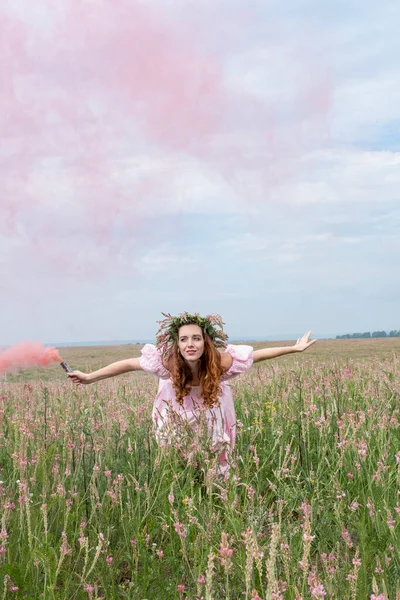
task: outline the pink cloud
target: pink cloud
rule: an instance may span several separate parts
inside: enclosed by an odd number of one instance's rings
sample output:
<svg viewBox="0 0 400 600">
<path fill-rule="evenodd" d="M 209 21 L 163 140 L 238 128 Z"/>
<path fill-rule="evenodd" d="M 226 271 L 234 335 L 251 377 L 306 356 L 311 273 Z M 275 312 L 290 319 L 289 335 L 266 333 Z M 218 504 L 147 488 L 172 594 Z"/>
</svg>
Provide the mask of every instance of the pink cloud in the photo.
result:
<svg viewBox="0 0 400 600">
<path fill-rule="evenodd" d="M 1 174 L 0 234 L 11 237 L 21 235 L 30 240 L 30 247 L 41 261 L 60 264 L 69 240 L 75 224 L 90 247 L 107 249 L 110 259 L 124 248 L 113 235 L 120 220 L 139 239 L 143 210 L 165 210 L 176 193 L 183 156 L 188 155 L 228 183 L 243 202 L 248 202 L 254 193 L 247 183 L 250 178 L 259 186 L 260 196 L 290 174 L 290 162 L 307 144 L 301 124 L 329 111 L 329 88 L 319 73 L 315 80 L 306 74 L 309 65 L 300 66 L 300 76 L 291 90 L 293 121 L 289 126 L 284 123 L 274 100 L 257 96 L 239 86 L 230 86 L 226 50 L 218 52 L 214 41 L 211 52 L 207 46 L 206 27 L 213 28 L 213 20 L 224 18 L 223 14 L 209 8 L 202 13 L 201 30 L 196 34 L 192 23 L 185 29 L 185 18 L 169 17 L 159 6 L 131 0 L 99 0 L 95 3 L 67 0 L 58 4 L 44 0 L 39 4 L 47 18 L 42 21 L 24 15 L 23 20 L 11 12 L 0 14 L 2 89 L 0 99 L 0 113 L 7 116 L 0 122 L 4 144 Z M 122 158 L 152 161 L 157 156 L 168 156 L 168 169 L 128 172 L 126 185 L 116 174 L 115 166 Z M 230 17 L 230 31 L 241 31 L 241 17 L 249 23 L 253 13 L 236 8 Z M 93 252 L 81 257 L 83 271 L 93 272 Z M 67 260 L 61 264 L 68 269 Z"/>
</svg>

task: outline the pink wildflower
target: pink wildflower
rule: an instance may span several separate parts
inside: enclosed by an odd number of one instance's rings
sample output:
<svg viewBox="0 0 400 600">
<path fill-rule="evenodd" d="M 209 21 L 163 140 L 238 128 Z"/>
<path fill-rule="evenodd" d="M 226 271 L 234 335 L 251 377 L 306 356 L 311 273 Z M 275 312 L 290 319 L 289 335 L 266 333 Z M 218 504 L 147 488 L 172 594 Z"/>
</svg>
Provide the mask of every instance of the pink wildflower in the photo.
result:
<svg viewBox="0 0 400 600">
<path fill-rule="evenodd" d="M 324 598 L 326 594 L 326 592 L 323 585 L 319 581 L 315 572 L 311 572 L 313 573 L 310 573 L 307 580 L 312 598 Z"/>
<path fill-rule="evenodd" d="M 351 539 L 351 537 L 348 531 L 346 530 L 342 530 L 341 536 L 342 538 L 345 542 L 349 549 L 353 547 L 353 543 Z"/>
<path fill-rule="evenodd" d="M 94 586 L 88 584 L 84 584 L 83 589 L 90 594 L 95 590 Z"/>
<path fill-rule="evenodd" d="M 60 547 L 60 554 L 64 556 L 72 554 L 72 549 L 69 547 L 68 542 L 67 536 L 65 532 L 63 531 L 61 535 L 62 535 L 62 543 Z"/>
<path fill-rule="evenodd" d="M 233 552 L 233 550 L 228 547 L 224 547 L 224 548 L 221 547 L 218 551 L 219 554 L 224 558 L 229 558 L 232 556 Z"/>
<path fill-rule="evenodd" d="M 249 486 L 247 491 L 247 495 L 250 500 L 253 496 L 254 496 L 256 492 L 255 491 L 253 487 Z"/>
</svg>

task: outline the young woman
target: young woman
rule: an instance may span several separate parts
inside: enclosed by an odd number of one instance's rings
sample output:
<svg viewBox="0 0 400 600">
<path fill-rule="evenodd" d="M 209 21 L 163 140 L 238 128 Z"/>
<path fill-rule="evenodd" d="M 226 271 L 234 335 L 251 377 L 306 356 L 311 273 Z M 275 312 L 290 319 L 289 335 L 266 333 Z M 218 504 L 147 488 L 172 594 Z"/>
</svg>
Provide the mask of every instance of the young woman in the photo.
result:
<svg viewBox="0 0 400 600">
<path fill-rule="evenodd" d="M 160 323 L 155 345 L 148 344 L 143 347 L 141 357 L 118 361 L 87 375 L 77 370 L 67 375 L 75 384 L 87 384 L 132 371 L 142 370 L 153 373 L 159 377 L 159 388 L 154 402 L 152 415 L 155 426 L 157 439 L 160 444 L 166 444 L 177 434 L 180 425 L 188 425 L 195 434 L 204 423 L 214 449 L 219 449 L 220 466 L 222 473 L 229 468 L 228 460 L 229 452 L 235 446 L 236 421 L 232 394 L 228 383 L 229 379 L 246 371 L 255 363 L 287 354 L 304 351 L 316 342 L 310 339 L 311 332 L 306 333 L 292 346 L 260 349 L 254 351 L 251 346 L 226 344 L 228 337 L 223 330 L 223 323 L 220 315 L 210 315 L 203 317 L 197 314 L 184 313 L 175 317 L 163 313 L 166 318 Z"/>
</svg>

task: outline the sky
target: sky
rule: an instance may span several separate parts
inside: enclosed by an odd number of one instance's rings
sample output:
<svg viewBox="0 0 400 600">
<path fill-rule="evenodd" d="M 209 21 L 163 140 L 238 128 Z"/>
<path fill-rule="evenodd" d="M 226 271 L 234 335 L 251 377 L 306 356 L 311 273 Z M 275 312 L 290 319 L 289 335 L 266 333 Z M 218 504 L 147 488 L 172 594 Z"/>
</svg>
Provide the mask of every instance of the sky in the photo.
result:
<svg viewBox="0 0 400 600">
<path fill-rule="evenodd" d="M 162 312 L 221 313 L 231 339 L 288 339 L 311 329 L 316 336 L 400 328 L 400 70 L 399 3 L 392 0 L 352 0 L 117 0 L 0 0 L 0 346 L 26 341 L 59 342 L 153 339 Z"/>
</svg>

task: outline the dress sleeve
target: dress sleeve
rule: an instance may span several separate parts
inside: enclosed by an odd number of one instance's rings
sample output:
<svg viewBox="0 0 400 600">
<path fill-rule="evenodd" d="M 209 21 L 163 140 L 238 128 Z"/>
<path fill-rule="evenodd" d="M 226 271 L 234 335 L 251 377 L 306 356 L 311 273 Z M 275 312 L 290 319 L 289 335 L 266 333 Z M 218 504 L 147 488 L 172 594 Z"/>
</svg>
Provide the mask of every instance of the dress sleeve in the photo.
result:
<svg viewBox="0 0 400 600">
<path fill-rule="evenodd" d="M 142 355 L 140 358 L 140 365 L 143 370 L 149 372 L 153 373 L 159 377 L 163 379 L 170 379 L 170 372 L 166 368 L 163 363 L 162 356 L 162 352 L 154 345 L 150 344 L 146 344 L 141 351 Z"/>
<path fill-rule="evenodd" d="M 236 346 L 234 345 L 228 344 L 226 350 L 232 357 L 233 361 L 231 366 L 224 375 L 224 378 L 230 378 L 236 375 L 244 373 L 252 366 L 253 362 L 253 347 L 245 345 Z"/>
</svg>

